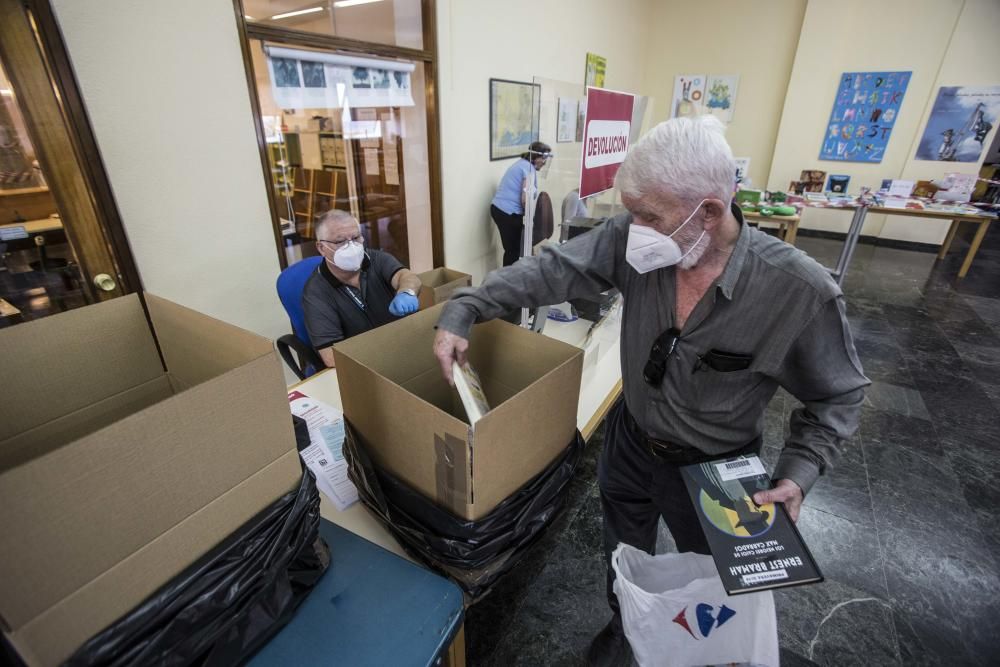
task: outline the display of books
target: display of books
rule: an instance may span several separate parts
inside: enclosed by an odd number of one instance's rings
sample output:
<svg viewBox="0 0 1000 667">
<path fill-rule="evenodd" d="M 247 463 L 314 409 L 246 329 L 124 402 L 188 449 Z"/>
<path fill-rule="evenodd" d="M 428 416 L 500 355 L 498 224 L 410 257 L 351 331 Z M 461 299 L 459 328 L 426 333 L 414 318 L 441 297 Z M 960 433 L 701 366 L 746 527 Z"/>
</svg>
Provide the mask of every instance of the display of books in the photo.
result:
<svg viewBox="0 0 1000 667">
<path fill-rule="evenodd" d="M 757 456 L 746 456 L 681 467 L 681 471 L 726 592 L 731 595 L 769 589 L 821 582 L 823 578 L 814 560 L 782 504 L 756 505 L 752 498 L 756 492 L 771 489 L 771 480 Z"/>
<path fill-rule="evenodd" d="M 480 378 L 467 362 L 463 367 L 453 361 L 452 367 L 455 386 L 467 415 L 470 426 L 474 424 L 487 413 L 490 409 Z"/>
</svg>

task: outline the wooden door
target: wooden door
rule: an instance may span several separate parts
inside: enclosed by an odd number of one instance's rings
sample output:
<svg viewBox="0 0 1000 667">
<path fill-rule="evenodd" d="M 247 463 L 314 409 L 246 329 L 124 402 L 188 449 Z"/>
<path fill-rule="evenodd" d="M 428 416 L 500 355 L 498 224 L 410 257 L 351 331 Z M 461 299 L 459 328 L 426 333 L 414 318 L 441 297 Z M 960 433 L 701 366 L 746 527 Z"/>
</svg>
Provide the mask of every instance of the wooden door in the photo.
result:
<svg viewBox="0 0 1000 667">
<path fill-rule="evenodd" d="M 45 234 L 64 235 L 78 263 L 75 284 L 75 288 L 87 303 L 110 299 L 138 289 L 138 276 L 131 258 L 96 148 L 51 9 L 45 1 L 0 0 L 0 62 L 11 87 L 8 97 L 16 108 L 44 180 L 36 179 L 30 188 L 0 188 L 0 213 L 9 238 L 25 233 L 39 249 L 46 244 Z M 45 254 L 39 251 L 39 264 L 43 272 L 47 270 Z M 54 207 L 56 215 L 46 212 Z"/>
</svg>

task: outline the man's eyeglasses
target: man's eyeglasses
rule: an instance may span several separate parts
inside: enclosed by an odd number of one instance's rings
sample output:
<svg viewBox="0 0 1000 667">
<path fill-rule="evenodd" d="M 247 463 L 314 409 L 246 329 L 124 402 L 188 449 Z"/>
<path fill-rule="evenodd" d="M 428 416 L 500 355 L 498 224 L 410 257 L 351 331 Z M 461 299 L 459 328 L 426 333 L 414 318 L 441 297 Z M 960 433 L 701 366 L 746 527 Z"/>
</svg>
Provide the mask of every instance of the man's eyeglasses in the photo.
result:
<svg viewBox="0 0 1000 667">
<path fill-rule="evenodd" d="M 319 243 L 326 243 L 331 245 L 338 249 L 342 247 L 349 242 L 359 243 L 363 243 L 363 235 L 359 234 L 355 236 L 347 239 L 338 241 L 318 240 Z"/>
<path fill-rule="evenodd" d="M 644 368 L 643 375 L 645 381 L 652 386 L 656 387 L 660 386 L 666 371 L 666 363 L 676 347 L 681 331 L 675 328 L 670 328 L 659 336 L 653 343 L 648 360 Z"/>
</svg>

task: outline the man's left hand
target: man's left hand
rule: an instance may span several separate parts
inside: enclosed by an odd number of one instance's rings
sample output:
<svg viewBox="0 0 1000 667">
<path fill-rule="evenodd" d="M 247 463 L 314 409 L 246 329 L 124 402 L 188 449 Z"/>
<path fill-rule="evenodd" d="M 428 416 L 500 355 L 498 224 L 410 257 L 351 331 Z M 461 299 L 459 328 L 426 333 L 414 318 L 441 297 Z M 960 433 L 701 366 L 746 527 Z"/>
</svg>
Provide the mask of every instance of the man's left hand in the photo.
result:
<svg viewBox="0 0 1000 667">
<path fill-rule="evenodd" d="M 396 295 L 389 307 L 389 311 L 393 316 L 400 317 L 410 314 L 417 311 L 419 307 L 419 303 L 418 298 L 408 293 L 402 292 Z"/>
<path fill-rule="evenodd" d="M 793 523 L 797 521 L 804 497 L 801 488 L 794 482 L 788 479 L 779 479 L 774 488 L 768 491 L 761 491 L 754 494 L 753 499 L 757 505 L 779 502 L 783 503 Z"/>
</svg>

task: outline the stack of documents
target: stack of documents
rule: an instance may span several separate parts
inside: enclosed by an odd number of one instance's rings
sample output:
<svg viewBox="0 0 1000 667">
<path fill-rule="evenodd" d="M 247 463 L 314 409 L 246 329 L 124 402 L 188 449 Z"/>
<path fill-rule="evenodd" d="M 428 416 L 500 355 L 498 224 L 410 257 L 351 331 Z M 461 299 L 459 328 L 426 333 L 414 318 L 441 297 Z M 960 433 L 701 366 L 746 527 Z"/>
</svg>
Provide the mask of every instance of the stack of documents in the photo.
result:
<svg viewBox="0 0 1000 667">
<path fill-rule="evenodd" d="M 302 460 L 315 475 L 318 489 L 331 500 L 341 512 L 355 503 L 358 499 L 357 489 L 348 477 L 348 465 L 343 455 L 343 445 L 345 434 L 343 413 L 339 410 L 305 395 L 298 391 L 292 391 L 288 395 L 292 414 L 305 420 L 309 430 L 311 445 L 300 452 Z"/>
</svg>

